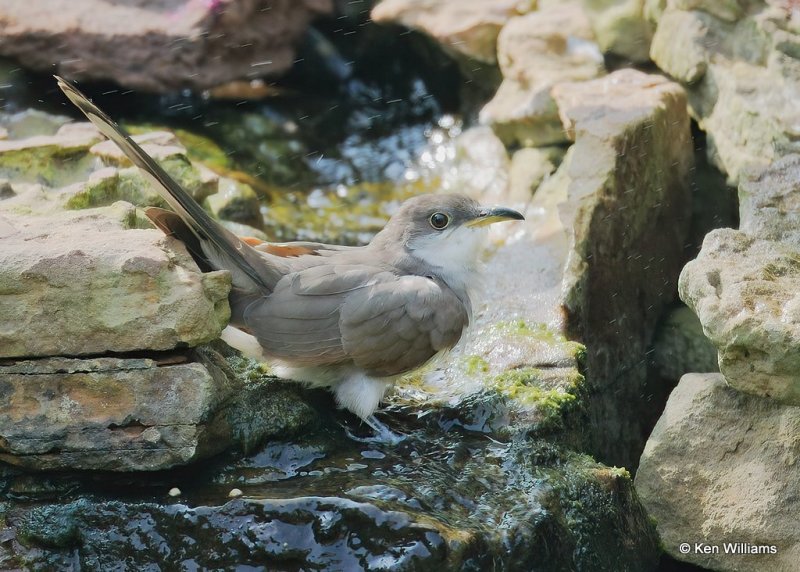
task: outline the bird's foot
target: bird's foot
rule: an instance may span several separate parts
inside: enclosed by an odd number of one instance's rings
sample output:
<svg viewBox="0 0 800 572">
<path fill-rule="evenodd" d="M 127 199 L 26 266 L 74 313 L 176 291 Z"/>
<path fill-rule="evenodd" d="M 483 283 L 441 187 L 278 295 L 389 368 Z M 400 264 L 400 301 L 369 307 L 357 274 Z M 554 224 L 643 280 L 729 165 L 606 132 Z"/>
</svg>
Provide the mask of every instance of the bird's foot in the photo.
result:
<svg viewBox="0 0 800 572">
<path fill-rule="evenodd" d="M 401 433 L 394 432 L 389 426 L 377 419 L 373 414 L 368 417 L 361 420 L 372 429 L 374 433 L 372 436 L 364 437 L 354 435 L 349 429 L 345 427 L 345 431 L 349 438 L 357 442 L 386 444 L 391 445 L 396 445 L 405 440 L 407 436 Z"/>
</svg>

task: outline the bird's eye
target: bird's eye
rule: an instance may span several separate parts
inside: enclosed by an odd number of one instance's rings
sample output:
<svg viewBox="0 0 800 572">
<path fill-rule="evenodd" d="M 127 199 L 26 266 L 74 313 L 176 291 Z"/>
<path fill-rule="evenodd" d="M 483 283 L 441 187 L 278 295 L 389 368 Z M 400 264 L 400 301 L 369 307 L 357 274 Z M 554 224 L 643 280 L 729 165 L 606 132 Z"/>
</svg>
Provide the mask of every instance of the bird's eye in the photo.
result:
<svg viewBox="0 0 800 572">
<path fill-rule="evenodd" d="M 433 228 L 438 230 L 442 230 L 448 226 L 450 222 L 450 217 L 442 212 L 437 212 L 432 214 L 429 220 L 430 223 Z"/>
</svg>

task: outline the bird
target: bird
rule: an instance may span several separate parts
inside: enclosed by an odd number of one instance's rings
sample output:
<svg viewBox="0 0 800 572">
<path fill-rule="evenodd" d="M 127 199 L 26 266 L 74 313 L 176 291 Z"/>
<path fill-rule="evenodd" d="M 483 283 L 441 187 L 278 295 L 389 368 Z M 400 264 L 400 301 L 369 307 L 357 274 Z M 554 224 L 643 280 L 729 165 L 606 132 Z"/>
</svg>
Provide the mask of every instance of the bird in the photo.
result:
<svg viewBox="0 0 800 572">
<path fill-rule="evenodd" d="M 311 242 L 269 243 L 240 238 L 218 223 L 172 178 L 129 135 L 72 84 L 55 75 L 58 85 L 72 103 L 143 172 L 173 211 L 152 207 L 144 211 L 157 228 L 183 242 L 202 271 L 227 270 L 231 276 L 231 325 L 254 337 L 262 356 L 273 363 L 278 377 L 332 390 L 338 406 L 350 411 L 379 433 L 384 426 L 373 416 L 386 392 L 398 377 L 423 365 L 458 342 L 472 319 L 472 304 L 480 279 L 480 254 L 490 223 L 525 219 L 518 211 L 503 207 L 486 207 L 462 194 L 421 194 L 406 200 L 373 239 L 365 246 L 346 246 Z"/>
</svg>

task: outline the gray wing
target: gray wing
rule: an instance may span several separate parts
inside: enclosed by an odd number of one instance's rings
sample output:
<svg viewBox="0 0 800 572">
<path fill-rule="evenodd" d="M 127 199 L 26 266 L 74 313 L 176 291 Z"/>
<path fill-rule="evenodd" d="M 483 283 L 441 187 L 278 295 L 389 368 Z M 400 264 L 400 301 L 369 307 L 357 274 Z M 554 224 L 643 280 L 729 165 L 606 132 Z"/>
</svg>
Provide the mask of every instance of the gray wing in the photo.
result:
<svg viewBox="0 0 800 572">
<path fill-rule="evenodd" d="M 470 319 L 465 305 L 446 285 L 422 276 L 401 276 L 389 281 L 381 281 L 355 292 L 348 298 L 341 310 L 340 326 L 344 350 L 354 363 L 372 376 L 391 376 L 400 374 L 420 366 L 440 351 L 451 348 L 457 343 Z"/>
<path fill-rule="evenodd" d="M 386 275 L 393 276 L 380 269 L 360 264 L 323 264 L 300 270 L 287 275 L 277 283 L 270 296 L 253 300 L 242 312 L 245 327 L 256 337 L 267 355 L 297 365 L 314 366 L 348 361 L 348 356 L 342 344 L 340 328 L 340 311 L 349 295 L 372 284 Z"/>
<path fill-rule="evenodd" d="M 270 296 L 253 302 L 244 313 L 245 324 L 253 333 L 268 355 L 298 365 L 321 365 L 350 362 L 374 376 L 390 376 L 400 374 L 421 365 L 438 352 L 456 344 L 469 320 L 465 307 L 449 288 L 425 277 L 396 275 L 378 268 L 357 264 L 350 265 L 328 264 L 302 270 L 286 277 L 278 283 Z"/>
</svg>

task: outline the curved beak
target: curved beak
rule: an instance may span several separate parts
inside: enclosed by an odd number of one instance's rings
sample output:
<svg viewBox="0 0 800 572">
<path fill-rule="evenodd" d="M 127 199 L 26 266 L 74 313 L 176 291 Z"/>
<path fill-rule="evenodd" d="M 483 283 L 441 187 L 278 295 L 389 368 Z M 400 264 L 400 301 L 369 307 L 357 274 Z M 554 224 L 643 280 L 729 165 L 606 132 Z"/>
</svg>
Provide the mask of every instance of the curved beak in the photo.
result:
<svg viewBox="0 0 800 572">
<path fill-rule="evenodd" d="M 517 211 L 509 208 L 501 207 L 493 207 L 491 208 L 482 208 L 475 218 L 465 223 L 468 227 L 479 227 L 498 222 L 512 220 L 524 220 L 524 216 Z"/>
</svg>

